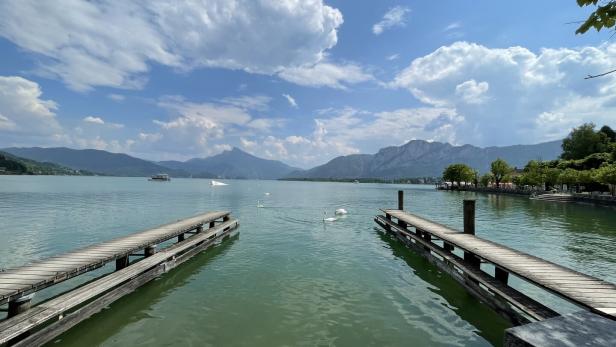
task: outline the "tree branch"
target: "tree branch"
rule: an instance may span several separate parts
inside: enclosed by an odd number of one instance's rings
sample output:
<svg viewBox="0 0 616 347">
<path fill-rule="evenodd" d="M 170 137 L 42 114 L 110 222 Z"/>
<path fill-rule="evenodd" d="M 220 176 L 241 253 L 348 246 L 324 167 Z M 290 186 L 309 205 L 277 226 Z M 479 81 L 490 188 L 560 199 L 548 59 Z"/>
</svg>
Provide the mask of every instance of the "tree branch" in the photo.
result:
<svg viewBox="0 0 616 347">
<path fill-rule="evenodd" d="M 616 69 L 600 74 L 596 75 L 589 75 L 583 79 L 590 79 L 600 77 L 616 72 Z"/>
</svg>

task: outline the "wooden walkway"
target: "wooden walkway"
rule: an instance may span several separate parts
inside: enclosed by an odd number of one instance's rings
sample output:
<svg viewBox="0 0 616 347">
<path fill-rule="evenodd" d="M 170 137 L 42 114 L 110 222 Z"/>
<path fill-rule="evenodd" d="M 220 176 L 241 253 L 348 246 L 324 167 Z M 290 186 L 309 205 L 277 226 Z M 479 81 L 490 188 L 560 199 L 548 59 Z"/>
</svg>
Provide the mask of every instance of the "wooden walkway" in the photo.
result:
<svg viewBox="0 0 616 347">
<path fill-rule="evenodd" d="M 0 345 L 29 346 L 47 343 L 62 333 L 103 309 L 118 299 L 189 259 L 196 254 L 235 234 L 239 223 L 226 212 L 210 212 L 182 220 L 40 261 L 33 264 L 5 271 L 0 273 L 0 291 L 3 302 L 9 304 L 8 318 L 0 322 Z M 101 276 L 85 284 L 43 302 L 31 308 L 29 294 L 101 266 L 115 259 L 116 271 Z M 156 252 L 156 245 L 176 237 L 178 241 Z M 130 263 L 129 256 L 140 256 L 141 258 Z M 139 250 L 144 250 L 139 254 L 134 254 Z"/>
<path fill-rule="evenodd" d="M 128 256 L 139 250 L 148 248 L 170 239 L 198 229 L 203 229 L 204 225 L 213 226 L 213 222 L 218 219 L 228 219 L 229 212 L 210 212 L 196 216 L 120 238 L 35 262 L 29 265 L 7 270 L 0 272 L 0 305 L 8 302 L 89 271 L 100 267 L 113 260 L 124 259 L 128 262 Z"/>
<path fill-rule="evenodd" d="M 385 217 L 378 216 L 378 222 L 387 229 L 396 228 L 400 231 L 416 237 L 423 242 L 430 243 L 435 239 L 443 241 L 443 247 L 435 247 L 442 250 L 441 255 L 452 254 L 453 249 L 458 248 L 470 255 L 468 259 L 477 259 L 494 265 L 498 274 L 512 274 L 586 309 L 612 319 L 616 319 L 616 285 L 573 270 L 554 263 L 470 234 L 462 232 L 404 211 L 403 210 L 383 210 Z M 501 284 L 507 282 L 507 276 L 499 276 L 500 280 L 501 285 L 494 288 L 495 291 L 510 288 Z M 483 281 L 482 285 L 489 286 L 498 282 Z M 414 232 L 407 227 L 415 228 Z M 392 218 L 396 218 L 397 222 L 393 222 Z M 480 282 L 482 278 L 474 278 Z M 476 266 L 478 272 L 479 263 Z"/>
</svg>

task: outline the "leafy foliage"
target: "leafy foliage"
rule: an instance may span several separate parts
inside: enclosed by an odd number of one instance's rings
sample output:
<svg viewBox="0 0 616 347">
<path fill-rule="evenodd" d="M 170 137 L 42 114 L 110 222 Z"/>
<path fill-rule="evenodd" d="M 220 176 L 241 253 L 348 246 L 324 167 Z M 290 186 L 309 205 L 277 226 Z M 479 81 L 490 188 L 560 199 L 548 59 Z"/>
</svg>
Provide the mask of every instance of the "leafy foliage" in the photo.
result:
<svg viewBox="0 0 616 347">
<path fill-rule="evenodd" d="M 564 139 L 562 144 L 563 152 L 561 156 L 562 159 L 581 159 L 595 153 L 605 152 L 608 147 L 609 140 L 606 134 L 602 132 L 596 132 L 594 123 L 586 123 L 572 130 L 572 132 Z"/>
<path fill-rule="evenodd" d="M 444 171 L 442 176 L 445 181 L 455 182 L 460 186 L 462 182 L 468 182 L 472 181 L 475 177 L 475 172 L 472 168 L 465 164 L 450 164 Z"/>
<path fill-rule="evenodd" d="M 593 28 L 597 31 L 612 28 L 616 25 L 616 0 L 603 1 L 595 0 L 577 0 L 578 6 L 583 7 L 592 5 L 597 7 L 595 11 L 592 12 L 585 22 L 581 24 L 579 28 L 576 30 L 576 34 L 585 34 L 589 29 Z"/>
<path fill-rule="evenodd" d="M 491 172 L 494 178 L 497 187 L 500 187 L 500 184 L 513 170 L 506 161 L 498 157 L 494 162 L 491 163 Z"/>
</svg>

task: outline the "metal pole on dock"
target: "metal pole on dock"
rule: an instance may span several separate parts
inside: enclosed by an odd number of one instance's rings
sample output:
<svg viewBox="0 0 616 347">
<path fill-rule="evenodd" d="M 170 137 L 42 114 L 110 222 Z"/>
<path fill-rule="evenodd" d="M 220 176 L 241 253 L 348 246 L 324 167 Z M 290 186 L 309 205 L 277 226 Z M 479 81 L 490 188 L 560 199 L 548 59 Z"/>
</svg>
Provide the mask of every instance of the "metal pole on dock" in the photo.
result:
<svg viewBox="0 0 616 347">
<path fill-rule="evenodd" d="M 398 210 L 402 211 L 403 209 L 404 211 L 404 194 L 403 190 L 399 190 L 398 193 Z"/>
</svg>

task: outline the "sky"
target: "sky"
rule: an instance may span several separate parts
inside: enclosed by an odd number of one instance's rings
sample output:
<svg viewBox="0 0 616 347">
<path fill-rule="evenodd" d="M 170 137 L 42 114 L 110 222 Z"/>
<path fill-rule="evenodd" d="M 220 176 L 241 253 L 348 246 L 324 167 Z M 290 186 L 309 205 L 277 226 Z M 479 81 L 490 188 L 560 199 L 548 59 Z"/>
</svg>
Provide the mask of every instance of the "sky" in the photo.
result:
<svg viewBox="0 0 616 347">
<path fill-rule="evenodd" d="M 575 36 L 576 22 L 586 19 L 592 8 L 579 8 L 574 0 L 542 0 L 496 1 L 492 0 L 390 1 L 249 0 L 149 1 L 0 0 L 0 147 L 25 146 L 92 148 L 125 153 L 150 160 L 179 160 L 210 156 L 235 147 L 264 158 L 275 159 L 304 169 L 322 164 L 339 155 L 376 152 L 383 147 L 400 145 L 415 139 L 484 146 L 531 144 L 563 138 L 574 127 L 586 122 L 616 126 L 616 74 L 585 81 L 584 76 L 616 69 L 616 42 L 609 31 Z"/>
</svg>

